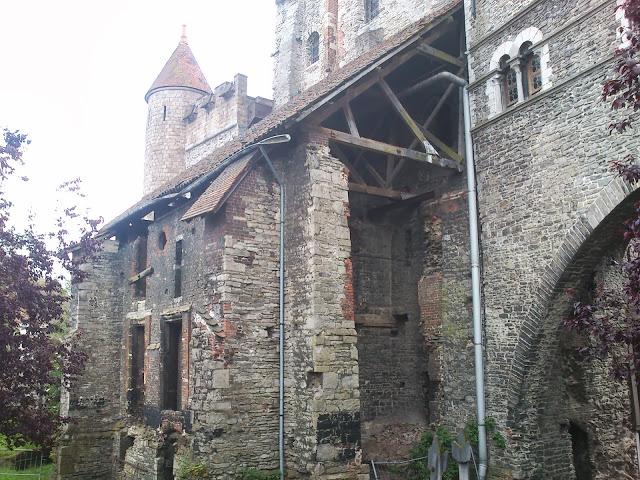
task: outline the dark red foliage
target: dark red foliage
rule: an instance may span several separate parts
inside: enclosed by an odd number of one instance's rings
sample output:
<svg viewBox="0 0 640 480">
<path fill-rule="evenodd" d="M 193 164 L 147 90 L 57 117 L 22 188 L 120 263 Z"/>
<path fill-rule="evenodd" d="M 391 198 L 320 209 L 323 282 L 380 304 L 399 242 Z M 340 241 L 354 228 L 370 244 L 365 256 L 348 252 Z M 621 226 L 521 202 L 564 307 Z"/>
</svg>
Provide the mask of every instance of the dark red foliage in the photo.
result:
<svg viewBox="0 0 640 480">
<path fill-rule="evenodd" d="M 640 202 L 634 206 L 634 215 L 624 223 L 624 238 L 629 244 L 625 258 L 620 265 L 624 278 L 623 292 L 595 291 L 595 300 L 591 303 L 576 302 L 571 316 L 565 320 L 565 326 L 590 338 L 586 346 L 581 349 L 582 354 L 602 360 L 611 359 L 613 377 L 626 381 L 632 368 L 640 370 Z M 615 77 L 604 83 L 601 99 L 611 102 L 612 109 L 625 112 L 626 117 L 610 124 L 609 132 L 623 133 L 632 126 L 640 107 L 640 0 L 626 0 L 617 7 L 623 10 L 629 26 L 620 28 L 621 44 L 616 51 Z M 631 154 L 620 161 L 612 161 L 612 168 L 620 177 L 632 184 L 640 181 L 640 166 Z"/>
<path fill-rule="evenodd" d="M 4 129 L 3 134 L 4 144 L 0 146 L 0 432 L 12 446 L 30 442 L 46 447 L 51 445 L 65 421 L 55 409 L 60 386 L 67 387 L 81 373 L 85 356 L 74 344 L 74 339 L 65 335 L 64 308 L 69 296 L 63 285 L 65 281 L 60 265 L 73 275 L 81 274 L 70 258 L 67 222 L 82 219 L 76 212 L 74 207 L 64 212 L 58 222 L 56 231 L 45 234 L 37 233 L 32 226 L 20 231 L 10 224 L 10 204 L 3 191 L 5 182 L 15 171 L 16 166 L 22 162 L 22 147 L 30 142 L 25 135 Z M 81 244 L 91 253 L 96 249 L 93 237 L 99 222 L 85 218 L 84 226 L 81 232 Z M 60 246 L 53 249 L 47 245 L 55 238 Z M 77 189 L 78 183 L 74 182 L 64 188 Z"/>
</svg>

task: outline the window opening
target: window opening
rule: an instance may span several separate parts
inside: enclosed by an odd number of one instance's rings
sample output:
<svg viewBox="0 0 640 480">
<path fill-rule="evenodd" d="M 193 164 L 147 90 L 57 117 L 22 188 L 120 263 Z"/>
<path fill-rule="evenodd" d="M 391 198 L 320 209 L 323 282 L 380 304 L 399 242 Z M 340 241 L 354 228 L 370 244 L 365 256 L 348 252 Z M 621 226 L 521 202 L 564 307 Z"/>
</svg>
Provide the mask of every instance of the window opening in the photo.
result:
<svg viewBox="0 0 640 480">
<path fill-rule="evenodd" d="M 167 106 L 163 106 L 163 121 L 166 121 L 167 111 Z"/>
<path fill-rule="evenodd" d="M 133 413 L 139 413 L 144 403 L 144 371 L 145 343 L 145 329 L 143 325 L 133 325 L 131 335 L 131 383 L 130 387 L 131 391 L 130 408 Z"/>
<path fill-rule="evenodd" d="M 593 476 L 592 465 L 589 452 L 589 440 L 588 433 L 578 425 L 570 421 L 569 428 L 569 432 L 571 439 L 573 460 L 576 476 L 576 480 L 592 480 Z"/>
<path fill-rule="evenodd" d="M 524 75 L 525 80 L 523 83 L 523 88 L 525 92 L 525 97 L 533 95 L 542 89 L 542 84 L 541 60 L 539 55 L 532 50 L 532 42 L 528 41 L 523 43 L 519 51 L 522 71 Z"/>
<path fill-rule="evenodd" d="M 138 274 L 147 268 L 147 235 L 141 235 L 135 240 L 134 245 L 135 258 L 134 267 L 134 274 Z M 146 276 L 137 280 L 134 284 L 134 293 L 135 297 L 140 298 L 146 297 Z"/>
<path fill-rule="evenodd" d="M 508 107 L 518 102 L 518 93 L 517 76 L 515 71 L 509 64 L 510 57 L 508 55 L 504 55 L 500 60 L 500 72 L 502 76 L 502 91 L 505 105 Z"/>
<path fill-rule="evenodd" d="M 365 19 L 367 23 L 379 15 L 379 0 L 365 0 Z"/>
<path fill-rule="evenodd" d="M 308 50 L 309 64 L 315 64 L 319 59 L 319 45 L 320 41 L 318 32 L 313 31 L 310 35 L 308 41 Z"/>
<path fill-rule="evenodd" d="M 180 369 L 181 347 L 181 342 L 182 320 L 168 321 L 164 322 L 163 337 L 163 381 L 164 386 L 163 409 L 170 410 L 178 410 L 180 403 L 181 367 Z"/>
<path fill-rule="evenodd" d="M 175 260 L 175 264 L 174 268 L 175 270 L 174 293 L 174 298 L 182 296 L 182 275 L 183 253 L 183 241 L 179 239 L 176 243 Z"/>
<path fill-rule="evenodd" d="M 164 250 L 165 247 L 167 242 L 167 237 L 165 232 L 163 231 L 162 230 L 158 236 L 158 247 L 160 250 Z"/>
</svg>

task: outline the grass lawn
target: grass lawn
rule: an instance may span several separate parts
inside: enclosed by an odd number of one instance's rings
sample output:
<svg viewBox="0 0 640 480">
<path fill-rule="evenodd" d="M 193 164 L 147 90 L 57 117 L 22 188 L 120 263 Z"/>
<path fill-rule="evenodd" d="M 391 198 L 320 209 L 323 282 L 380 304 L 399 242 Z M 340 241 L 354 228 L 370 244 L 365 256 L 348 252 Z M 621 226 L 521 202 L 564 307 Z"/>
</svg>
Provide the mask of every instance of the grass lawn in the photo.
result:
<svg viewBox="0 0 640 480">
<path fill-rule="evenodd" d="M 36 479 L 38 473 L 41 473 L 40 479 L 45 480 L 49 480 L 54 478 L 55 470 L 55 464 L 51 463 L 42 466 L 42 470 L 40 471 L 39 467 L 18 471 L 5 469 L 0 466 L 0 480 L 23 480 Z M 31 474 L 35 476 L 25 476 L 25 474 Z"/>
</svg>

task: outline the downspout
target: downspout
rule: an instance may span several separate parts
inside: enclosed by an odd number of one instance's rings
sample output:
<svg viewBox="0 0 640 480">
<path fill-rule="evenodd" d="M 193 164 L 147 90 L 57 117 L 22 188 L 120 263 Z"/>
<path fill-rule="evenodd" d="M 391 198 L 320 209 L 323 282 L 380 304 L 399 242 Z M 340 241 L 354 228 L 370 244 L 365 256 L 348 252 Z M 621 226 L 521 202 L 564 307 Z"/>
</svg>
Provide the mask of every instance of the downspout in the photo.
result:
<svg viewBox="0 0 640 480">
<path fill-rule="evenodd" d="M 279 187 L 280 202 L 279 213 L 280 218 L 279 225 L 279 436 L 278 440 L 279 448 L 279 471 L 281 480 L 285 479 L 284 435 L 284 348 L 285 344 L 284 309 L 284 289 L 285 253 L 285 187 L 281 177 L 276 170 L 264 147 L 260 145 L 259 149 L 267 164 Z"/>
<path fill-rule="evenodd" d="M 477 194 L 473 148 L 471 133 L 471 116 L 468 86 L 468 81 L 449 72 L 443 72 L 435 75 L 422 83 L 423 87 L 441 80 L 452 82 L 462 88 L 464 124 L 465 158 L 466 167 L 469 225 L 471 273 L 472 281 L 472 312 L 475 367 L 475 383 L 478 431 L 479 475 L 479 480 L 485 480 L 488 466 L 488 457 L 485 415 L 484 359 L 483 354 L 482 323 L 482 305 L 480 281 L 480 265 Z"/>
</svg>

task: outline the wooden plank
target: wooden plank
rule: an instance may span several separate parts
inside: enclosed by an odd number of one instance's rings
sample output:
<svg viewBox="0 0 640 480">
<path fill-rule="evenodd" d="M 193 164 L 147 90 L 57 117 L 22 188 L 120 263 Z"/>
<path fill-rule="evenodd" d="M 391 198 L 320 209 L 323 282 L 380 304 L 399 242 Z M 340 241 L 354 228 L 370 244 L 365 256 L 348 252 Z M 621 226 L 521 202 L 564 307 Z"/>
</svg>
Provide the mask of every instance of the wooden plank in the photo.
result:
<svg viewBox="0 0 640 480">
<path fill-rule="evenodd" d="M 396 111 L 415 136 L 423 145 L 427 154 L 433 155 L 437 155 L 436 151 L 426 138 L 418 124 L 413 119 L 392 90 L 386 81 L 381 78 L 378 83 Z"/>
<path fill-rule="evenodd" d="M 445 52 L 425 43 L 421 43 L 417 48 L 418 52 L 429 57 L 451 64 L 458 67 L 464 67 L 464 62 L 460 59 L 455 57 Z"/>
<path fill-rule="evenodd" d="M 464 163 L 464 157 L 458 154 L 459 153 L 450 147 L 429 131 L 425 129 L 423 129 L 425 136 L 448 157 L 454 160 L 459 163 Z"/>
<path fill-rule="evenodd" d="M 349 170 L 352 177 L 359 183 L 364 185 L 366 183 L 362 176 L 358 173 L 356 169 L 350 162 L 345 152 L 337 145 L 333 145 L 332 150 L 337 154 L 338 158 Z"/>
<path fill-rule="evenodd" d="M 351 108 L 350 103 L 347 102 L 343 109 L 350 133 L 355 136 L 360 137 L 355 118 L 353 112 Z"/>
<path fill-rule="evenodd" d="M 372 219 L 376 219 L 392 211 L 413 206 L 418 203 L 435 198 L 435 193 L 430 191 L 425 193 L 415 194 L 413 197 L 394 202 L 380 207 L 373 208 L 367 212 L 368 217 Z"/>
<path fill-rule="evenodd" d="M 354 136 L 346 133 L 323 127 L 314 127 L 318 129 L 331 140 L 340 143 L 379 153 L 392 155 L 405 158 L 416 161 L 459 170 L 459 164 L 451 159 L 428 155 L 425 153 L 396 146 L 375 140 Z"/>
<path fill-rule="evenodd" d="M 128 280 L 130 285 L 153 273 L 153 267 L 148 267 L 148 268 L 131 277 Z"/>
<path fill-rule="evenodd" d="M 297 117 L 297 122 L 309 116 L 309 123 L 313 125 L 318 125 L 330 116 L 342 108 L 349 101 L 358 96 L 375 84 L 379 78 L 386 76 L 418 54 L 418 52 L 414 47 L 403 53 L 398 53 L 390 57 L 386 64 L 378 66 L 374 71 L 367 72 L 356 77 L 356 81 L 362 83 L 355 83 L 346 89 L 345 93 L 334 101 L 335 96 L 341 93 L 339 90 L 319 104 L 313 107 L 315 111 L 303 114 Z M 449 27 L 454 23 L 452 17 L 449 15 L 440 20 L 438 24 L 433 26 L 426 36 L 423 38 L 423 42 L 430 43 L 441 37 L 449 31 Z"/>
<path fill-rule="evenodd" d="M 386 183 L 384 179 L 382 177 L 371 164 L 372 163 L 366 162 L 365 165 L 367 169 L 371 174 L 374 179 L 380 186 L 381 187 L 386 187 Z"/>
<path fill-rule="evenodd" d="M 355 192 L 367 194 L 375 196 L 383 197 L 395 200 L 407 200 L 412 198 L 416 195 L 413 194 L 387 189 L 354 183 L 349 183 L 349 190 Z"/>
<path fill-rule="evenodd" d="M 391 314 L 355 314 L 355 324 L 358 325 L 367 327 L 388 328 L 394 328 L 398 326 L 398 323 Z"/>
</svg>

